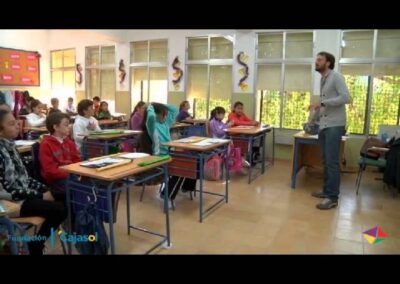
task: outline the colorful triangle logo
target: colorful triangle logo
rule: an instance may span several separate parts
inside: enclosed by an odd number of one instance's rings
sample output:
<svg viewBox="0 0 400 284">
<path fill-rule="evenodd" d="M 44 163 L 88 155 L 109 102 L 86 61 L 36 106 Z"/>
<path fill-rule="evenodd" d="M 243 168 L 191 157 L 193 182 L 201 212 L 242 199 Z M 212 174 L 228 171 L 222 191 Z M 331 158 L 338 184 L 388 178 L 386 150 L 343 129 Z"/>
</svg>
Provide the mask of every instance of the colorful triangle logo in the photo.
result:
<svg viewBox="0 0 400 284">
<path fill-rule="evenodd" d="M 364 237 L 370 245 L 371 244 L 377 244 L 381 242 L 386 238 L 389 236 L 383 231 L 381 227 L 377 226 L 364 232 L 363 233 Z"/>
</svg>

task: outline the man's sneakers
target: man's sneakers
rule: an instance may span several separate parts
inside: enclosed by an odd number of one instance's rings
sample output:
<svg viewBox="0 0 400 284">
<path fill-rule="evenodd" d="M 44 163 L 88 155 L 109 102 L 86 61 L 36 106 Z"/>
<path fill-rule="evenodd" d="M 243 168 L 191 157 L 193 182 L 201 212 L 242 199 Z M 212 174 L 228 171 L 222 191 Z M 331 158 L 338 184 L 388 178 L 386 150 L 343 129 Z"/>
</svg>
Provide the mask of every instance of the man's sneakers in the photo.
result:
<svg viewBox="0 0 400 284">
<path fill-rule="evenodd" d="M 320 198 L 328 198 L 328 196 L 321 191 L 319 192 L 314 192 L 311 194 L 313 197 Z"/>
<path fill-rule="evenodd" d="M 322 203 L 317 204 L 316 207 L 317 208 L 321 210 L 326 210 L 337 207 L 338 206 L 338 202 L 337 200 L 333 200 L 328 198 L 324 198 L 321 202 Z"/>
</svg>

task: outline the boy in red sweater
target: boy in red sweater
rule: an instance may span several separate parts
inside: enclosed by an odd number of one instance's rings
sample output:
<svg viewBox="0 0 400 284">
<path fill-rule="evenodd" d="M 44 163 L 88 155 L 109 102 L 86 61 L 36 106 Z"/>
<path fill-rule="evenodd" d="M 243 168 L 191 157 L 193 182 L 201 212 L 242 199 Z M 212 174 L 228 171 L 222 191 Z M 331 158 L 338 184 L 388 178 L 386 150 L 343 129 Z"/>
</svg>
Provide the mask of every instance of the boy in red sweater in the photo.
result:
<svg viewBox="0 0 400 284">
<path fill-rule="evenodd" d="M 39 157 L 41 168 L 41 175 L 49 186 L 57 191 L 61 194 L 55 194 L 55 200 L 57 195 L 62 199 L 65 197 L 65 184 L 70 174 L 58 168 L 61 166 L 75 163 L 80 161 L 80 156 L 75 144 L 68 136 L 70 132 L 69 119 L 68 114 L 57 112 L 48 116 L 46 120 L 46 126 L 51 135 L 44 135 L 43 141 L 40 144 Z"/>
</svg>

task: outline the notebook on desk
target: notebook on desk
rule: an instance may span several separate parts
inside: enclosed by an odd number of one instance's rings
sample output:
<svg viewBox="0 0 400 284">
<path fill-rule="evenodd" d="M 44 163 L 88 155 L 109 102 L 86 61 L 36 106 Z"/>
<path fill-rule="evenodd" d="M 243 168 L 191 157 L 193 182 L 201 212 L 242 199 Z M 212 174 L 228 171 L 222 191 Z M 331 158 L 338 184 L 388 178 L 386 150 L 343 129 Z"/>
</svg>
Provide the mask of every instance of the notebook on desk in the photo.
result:
<svg viewBox="0 0 400 284">
<path fill-rule="evenodd" d="M 88 134 L 91 135 L 106 135 L 123 134 L 124 132 L 124 130 L 112 129 L 104 129 L 106 130 L 92 131 Z"/>
<path fill-rule="evenodd" d="M 100 159 L 92 161 L 88 161 L 80 163 L 81 166 L 89 168 L 102 168 L 106 166 L 117 164 L 125 161 L 124 159 L 108 158 L 103 158 L 105 159 Z"/>
</svg>

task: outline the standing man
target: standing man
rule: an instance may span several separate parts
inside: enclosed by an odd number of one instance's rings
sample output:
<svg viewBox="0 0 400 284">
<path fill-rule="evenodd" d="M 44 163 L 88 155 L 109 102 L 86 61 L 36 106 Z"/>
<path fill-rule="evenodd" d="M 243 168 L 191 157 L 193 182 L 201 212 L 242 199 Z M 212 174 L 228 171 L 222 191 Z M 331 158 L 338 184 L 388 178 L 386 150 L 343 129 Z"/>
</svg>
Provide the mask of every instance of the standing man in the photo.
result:
<svg viewBox="0 0 400 284">
<path fill-rule="evenodd" d="M 344 79 L 343 75 L 333 70 L 335 65 L 335 58 L 332 54 L 325 52 L 319 52 L 315 64 L 315 70 L 321 74 L 320 98 L 320 102 L 312 105 L 320 119 L 319 142 L 321 146 L 324 169 L 324 183 L 322 192 L 312 192 L 312 196 L 324 199 L 316 207 L 322 210 L 334 208 L 338 205 L 338 201 L 340 190 L 340 153 L 341 137 L 345 134 L 346 116 L 345 104 L 350 102 L 349 92 Z"/>
</svg>

